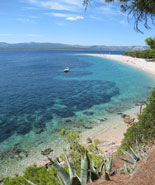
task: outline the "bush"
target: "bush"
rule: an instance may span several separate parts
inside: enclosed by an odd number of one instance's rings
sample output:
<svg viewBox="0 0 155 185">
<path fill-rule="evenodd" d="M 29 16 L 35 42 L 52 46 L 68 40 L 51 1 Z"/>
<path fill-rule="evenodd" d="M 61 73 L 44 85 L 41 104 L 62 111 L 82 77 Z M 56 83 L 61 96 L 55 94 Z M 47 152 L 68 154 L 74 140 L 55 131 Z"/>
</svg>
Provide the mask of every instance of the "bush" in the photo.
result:
<svg viewBox="0 0 155 185">
<path fill-rule="evenodd" d="M 134 123 L 131 127 L 127 129 L 126 133 L 123 135 L 125 136 L 123 140 L 122 141 L 121 146 L 123 149 L 127 149 L 128 145 L 133 146 L 135 145 L 136 138 L 141 144 L 145 143 L 149 143 L 147 142 L 151 141 L 153 142 L 155 138 L 155 89 L 152 90 L 151 95 L 148 101 L 148 103 L 144 109 L 141 115 L 139 115 L 139 121 L 138 123 Z"/>
<path fill-rule="evenodd" d="M 150 59 L 155 59 L 155 49 L 147 49 L 149 50 L 140 51 L 126 52 L 122 55 L 125 55 L 139 58 Z"/>
<path fill-rule="evenodd" d="M 54 168 L 52 167 L 48 170 L 44 167 L 38 167 L 35 165 L 34 165 L 27 168 L 26 169 L 23 176 L 15 177 L 9 177 L 5 178 L 3 184 L 6 185 L 20 185 L 22 184 L 27 185 L 31 185 L 24 179 L 27 179 L 34 183 L 34 184 L 41 185 L 61 185 L 58 183 L 57 174 Z"/>
</svg>

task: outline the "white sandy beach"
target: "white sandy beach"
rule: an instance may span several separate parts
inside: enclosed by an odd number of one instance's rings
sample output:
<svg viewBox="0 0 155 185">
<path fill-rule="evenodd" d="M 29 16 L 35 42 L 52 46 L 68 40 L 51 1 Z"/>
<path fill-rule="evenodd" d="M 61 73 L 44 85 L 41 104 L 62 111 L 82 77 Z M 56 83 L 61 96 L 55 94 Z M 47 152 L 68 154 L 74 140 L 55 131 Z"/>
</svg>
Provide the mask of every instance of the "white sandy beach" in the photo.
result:
<svg viewBox="0 0 155 185">
<path fill-rule="evenodd" d="M 124 63 L 138 68 L 150 73 L 155 74 L 155 62 L 151 62 L 144 59 L 131 57 L 129 56 L 117 55 L 101 54 L 84 54 L 87 55 L 106 58 L 113 60 L 115 60 L 119 62 L 123 62 Z"/>
</svg>

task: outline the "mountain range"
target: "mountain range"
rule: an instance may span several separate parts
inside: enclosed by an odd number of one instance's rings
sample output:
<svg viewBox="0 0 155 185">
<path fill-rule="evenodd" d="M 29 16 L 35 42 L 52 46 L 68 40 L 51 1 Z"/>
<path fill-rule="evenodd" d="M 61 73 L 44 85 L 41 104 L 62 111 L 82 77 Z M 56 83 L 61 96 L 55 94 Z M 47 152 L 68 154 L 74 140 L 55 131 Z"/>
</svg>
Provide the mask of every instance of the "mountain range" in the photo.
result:
<svg viewBox="0 0 155 185">
<path fill-rule="evenodd" d="M 114 46 L 96 45 L 89 46 L 79 45 L 73 45 L 57 43 L 39 43 L 35 42 L 25 43 L 17 43 L 11 44 L 3 42 L 0 42 L 0 49 L 53 49 L 53 50 L 55 49 L 60 50 L 58 49 L 69 50 L 86 50 L 103 51 L 129 51 L 144 50 L 150 48 L 147 46 L 142 46 L 138 45 L 132 46 Z"/>
</svg>

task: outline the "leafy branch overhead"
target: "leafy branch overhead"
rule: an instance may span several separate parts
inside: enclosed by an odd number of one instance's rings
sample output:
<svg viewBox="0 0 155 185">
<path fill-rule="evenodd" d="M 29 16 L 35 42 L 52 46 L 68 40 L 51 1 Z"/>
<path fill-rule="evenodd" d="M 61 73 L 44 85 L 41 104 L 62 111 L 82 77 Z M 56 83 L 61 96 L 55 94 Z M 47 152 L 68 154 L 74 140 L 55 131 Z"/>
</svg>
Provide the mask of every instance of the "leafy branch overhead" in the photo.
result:
<svg viewBox="0 0 155 185">
<path fill-rule="evenodd" d="M 135 29 L 135 30 L 142 33 L 142 32 L 139 27 L 139 23 L 144 23 L 145 28 L 148 29 L 150 28 L 148 23 L 149 19 L 151 19 L 153 24 L 154 24 L 155 16 L 155 1 L 153 0 L 120 0 L 120 6 L 122 11 L 128 13 L 128 15 L 132 15 L 135 20 L 135 25 L 134 23 Z M 86 8 L 92 0 L 83 0 L 83 3 Z M 106 3 L 117 1 L 115 0 L 105 0 Z"/>
</svg>

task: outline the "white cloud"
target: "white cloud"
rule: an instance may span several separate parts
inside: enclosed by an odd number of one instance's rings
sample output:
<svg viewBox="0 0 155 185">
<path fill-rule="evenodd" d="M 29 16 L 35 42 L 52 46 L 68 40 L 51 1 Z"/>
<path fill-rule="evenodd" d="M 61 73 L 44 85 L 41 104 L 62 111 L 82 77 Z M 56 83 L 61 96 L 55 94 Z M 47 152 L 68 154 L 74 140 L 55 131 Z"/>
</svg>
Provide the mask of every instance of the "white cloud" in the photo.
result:
<svg viewBox="0 0 155 185">
<path fill-rule="evenodd" d="M 24 34 L 24 36 L 29 37 L 40 37 L 42 35 L 34 34 Z"/>
<path fill-rule="evenodd" d="M 73 21 L 79 20 L 80 19 L 84 19 L 84 17 L 82 16 L 77 16 L 75 17 L 67 17 L 66 20 Z"/>
<path fill-rule="evenodd" d="M 79 20 L 80 19 L 84 19 L 84 17 L 82 16 L 75 15 L 77 16 L 74 15 L 62 13 L 56 13 L 50 12 L 52 13 L 45 13 L 45 15 L 54 16 L 55 17 L 66 18 L 66 20 L 73 21 Z"/>
<path fill-rule="evenodd" d="M 45 13 L 45 15 L 53 16 L 58 17 L 68 17 L 69 15 L 68 14 L 60 13 Z"/>
</svg>

